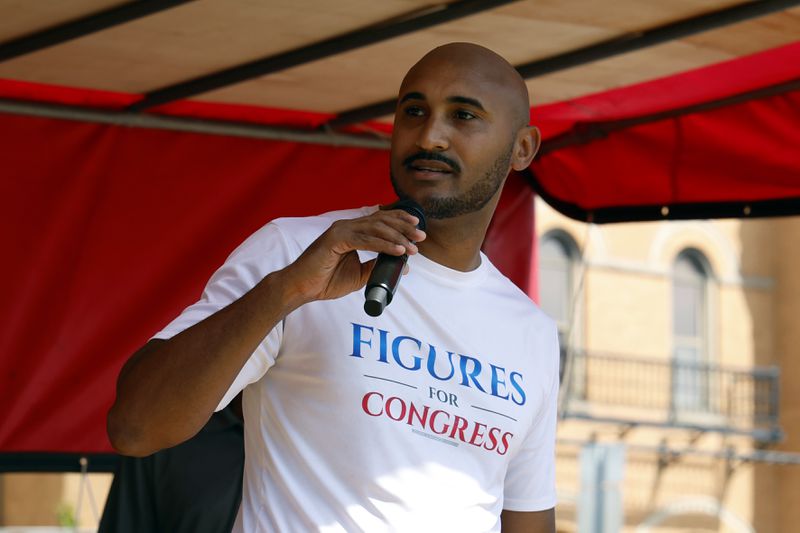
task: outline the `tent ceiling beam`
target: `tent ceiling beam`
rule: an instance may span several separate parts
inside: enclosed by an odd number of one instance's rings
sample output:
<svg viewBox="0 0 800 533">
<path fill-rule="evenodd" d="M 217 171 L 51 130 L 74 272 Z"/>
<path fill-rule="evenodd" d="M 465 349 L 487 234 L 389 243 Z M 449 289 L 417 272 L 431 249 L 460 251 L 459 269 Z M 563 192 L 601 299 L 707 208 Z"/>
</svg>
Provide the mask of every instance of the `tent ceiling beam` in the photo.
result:
<svg viewBox="0 0 800 533">
<path fill-rule="evenodd" d="M 546 58 L 519 65 L 515 67 L 526 80 L 607 58 L 686 37 L 709 30 L 763 16 L 800 5 L 800 0 L 759 0 L 742 4 L 638 32 L 632 33 Z M 393 98 L 342 112 L 328 122 L 324 127 L 339 128 L 360 123 L 393 113 L 397 101 Z"/>
<path fill-rule="evenodd" d="M 523 77 L 529 79 L 573 67 L 676 40 L 714 29 L 760 17 L 800 5 L 800 0 L 758 0 L 715 11 L 635 33 L 631 33 L 586 47 L 522 65 L 517 67 Z"/>
<path fill-rule="evenodd" d="M 107 124 L 120 126 L 161 129 L 198 133 L 317 144 L 376 149 L 389 149 L 389 139 L 372 136 L 302 130 L 232 122 L 191 119 L 158 115 L 93 110 L 79 107 L 52 105 L 5 100 L 0 100 L 0 113 L 4 113 Z"/>
<path fill-rule="evenodd" d="M 433 10 L 429 9 L 357 30 L 279 54 L 242 64 L 149 92 L 143 99 L 129 106 L 129 111 L 138 112 L 173 101 L 186 98 L 290 68 L 379 42 L 492 9 L 519 0 L 463 0 L 452 3 L 436 6 Z"/>
<path fill-rule="evenodd" d="M 132 2 L 96 13 L 77 20 L 65 23 L 42 31 L 31 34 L 0 44 L 0 61 L 4 61 L 27 54 L 122 24 L 169 9 L 194 0 L 137 0 Z"/>
</svg>

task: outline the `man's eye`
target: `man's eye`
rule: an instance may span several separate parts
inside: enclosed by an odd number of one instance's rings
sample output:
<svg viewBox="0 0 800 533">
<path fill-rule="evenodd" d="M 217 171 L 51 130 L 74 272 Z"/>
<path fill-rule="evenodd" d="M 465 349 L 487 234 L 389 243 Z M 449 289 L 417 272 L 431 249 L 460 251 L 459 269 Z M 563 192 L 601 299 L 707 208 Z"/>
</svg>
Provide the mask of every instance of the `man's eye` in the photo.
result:
<svg viewBox="0 0 800 533">
<path fill-rule="evenodd" d="M 404 113 L 409 116 L 421 116 L 425 113 L 424 112 L 422 108 L 418 106 L 409 106 L 404 109 Z"/>
<path fill-rule="evenodd" d="M 459 110 L 454 113 L 454 115 L 457 119 L 462 120 L 471 120 L 476 118 L 476 115 L 468 111 L 463 110 Z"/>
</svg>

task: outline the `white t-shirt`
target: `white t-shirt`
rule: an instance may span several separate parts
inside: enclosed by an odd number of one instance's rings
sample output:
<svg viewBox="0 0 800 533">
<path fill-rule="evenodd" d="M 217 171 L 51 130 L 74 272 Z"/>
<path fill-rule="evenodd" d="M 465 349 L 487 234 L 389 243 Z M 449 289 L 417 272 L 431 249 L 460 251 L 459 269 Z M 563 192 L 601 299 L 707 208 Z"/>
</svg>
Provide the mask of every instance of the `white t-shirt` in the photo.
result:
<svg viewBox="0 0 800 533">
<path fill-rule="evenodd" d="M 556 325 L 482 255 L 480 267 L 470 272 L 454 271 L 417 254 L 409 258 L 410 273 L 403 278 L 393 300 L 380 317 L 372 318 L 363 311 L 363 290 L 335 300 L 310 302 L 289 315 L 269 333 L 245 365 L 218 407 L 222 408 L 243 389 L 246 452 L 243 499 L 234 531 L 247 532 L 500 532 L 500 510 L 534 511 L 555 506 L 554 450 L 558 380 L 558 353 Z M 155 337 L 168 339 L 242 296 L 266 275 L 289 264 L 334 221 L 374 213 L 375 207 L 328 213 L 317 217 L 277 219 L 263 227 L 238 247 L 210 280 L 200 301 L 188 308 Z"/>
</svg>

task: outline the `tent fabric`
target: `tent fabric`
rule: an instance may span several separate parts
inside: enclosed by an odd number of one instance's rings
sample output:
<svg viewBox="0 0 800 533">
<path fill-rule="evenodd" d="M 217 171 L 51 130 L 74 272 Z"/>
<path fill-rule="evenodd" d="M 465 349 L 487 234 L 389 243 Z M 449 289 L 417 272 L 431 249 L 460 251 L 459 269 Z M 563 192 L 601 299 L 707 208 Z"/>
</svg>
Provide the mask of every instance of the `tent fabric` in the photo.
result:
<svg viewBox="0 0 800 533">
<path fill-rule="evenodd" d="M 388 151 L 324 146 L 107 125 L 5 114 L 0 113 L 0 133 L 3 167 L 0 196 L 4 222 L 0 227 L 0 237 L 7 251 L 0 272 L 5 283 L 0 340 L 0 400 L 5 410 L 0 430 L 0 452 L 110 452 L 104 419 L 114 397 L 116 376 L 127 357 L 186 306 L 196 300 L 210 274 L 243 239 L 273 217 L 311 215 L 333 209 L 390 202 L 394 197 L 387 175 Z M 498 264 L 512 264 L 524 287 L 532 277 L 518 258 L 532 256 L 532 193 L 516 175 L 503 204 L 517 204 L 499 222 L 502 233 L 515 226 L 526 236 L 517 255 Z M 504 250 L 495 247 L 490 253 L 495 257 Z"/>
<path fill-rule="evenodd" d="M 382 150 L 313 145 L 107 125 L 0 113 L 0 135 L 3 169 L 0 198 L 5 219 L 0 231 L 7 253 L 0 269 L 6 284 L 0 339 L 0 395 L 6 414 L 0 427 L 0 452 L 109 452 L 104 417 L 112 401 L 115 378 L 123 361 L 155 331 L 197 297 L 211 272 L 241 240 L 272 217 L 311 214 L 331 209 L 391 201 L 393 195 L 386 176 L 388 153 Z M 571 217 L 598 222 L 635 219 L 800 213 L 800 93 L 792 89 L 763 95 L 758 91 L 800 80 L 800 42 L 719 65 L 534 110 L 534 122 L 544 130 L 545 152 L 525 175 L 541 195 Z M 486 246 L 487 253 L 524 289 L 535 295 L 531 192 L 516 175 L 509 184 Z M 0 97 L 118 111 L 142 96 L 52 86 L 0 80 Z M 190 101 L 171 104 L 158 112 L 201 118 L 237 117 L 271 125 L 314 128 L 327 118 L 313 113 L 263 109 L 253 115 L 250 108 Z"/>
<path fill-rule="evenodd" d="M 535 230 L 534 193 L 523 175 L 513 172 L 507 180 L 484 243 L 483 250 L 492 261 L 495 266 L 508 277 L 532 299 L 538 302 L 537 247 Z"/>
<path fill-rule="evenodd" d="M 708 218 L 712 216 L 758 216 L 794 214 L 800 205 L 800 130 L 792 124 L 800 124 L 800 91 L 770 98 L 625 129 L 590 143 L 556 151 L 542 158 L 534 167 L 543 194 L 561 210 L 574 217 L 601 222 L 666 218 Z"/>
<path fill-rule="evenodd" d="M 5 413 L 0 428 L 0 451 L 110 451 L 105 434 L 105 417 L 112 400 L 116 376 L 125 358 L 199 295 L 207 278 L 237 244 L 272 217 L 300 215 L 391 200 L 392 193 L 385 175 L 389 155 L 381 150 L 351 149 L 131 128 L 8 115 L 0 115 L 4 173 L 0 188 L 4 220 L 0 233 L 7 252 L 0 270 L 5 281 L 3 323 L 0 333 L 0 392 Z"/>
<path fill-rule="evenodd" d="M 597 222 L 667 218 L 705 218 L 719 216 L 762 216 L 800 213 L 800 64 L 800 42 L 772 50 L 679 75 L 539 109 L 535 121 L 543 126 L 546 152 L 530 166 L 537 190 L 557 209 L 575 218 Z"/>
</svg>

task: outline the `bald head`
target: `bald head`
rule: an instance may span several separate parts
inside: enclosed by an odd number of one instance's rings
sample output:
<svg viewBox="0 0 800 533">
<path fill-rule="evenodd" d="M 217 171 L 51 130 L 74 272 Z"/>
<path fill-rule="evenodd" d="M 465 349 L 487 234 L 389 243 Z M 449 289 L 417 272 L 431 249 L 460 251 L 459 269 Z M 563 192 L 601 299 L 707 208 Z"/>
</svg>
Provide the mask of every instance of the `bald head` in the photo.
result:
<svg viewBox="0 0 800 533">
<path fill-rule="evenodd" d="M 470 215 L 480 221 L 481 239 L 499 199 L 500 191 L 511 168 L 519 171 L 528 167 L 539 146 L 539 130 L 529 125 L 529 102 L 525 83 L 509 63 L 493 52 L 483 47 L 466 43 L 452 43 L 432 50 L 411 68 L 401 84 L 395 116 L 391 148 L 391 180 L 399 197 L 413 199 L 420 203 L 430 219 L 441 220 Z"/>
<path fill-rule="evenodd" d="M 504 96 L 504 100 L 516 128 L 527 125 L 529 120 L 529 97 L 527 87 L 523 79 L 512 65 L 499 55 L 485 47 L 470 43 L 457 42 L 448 44 L 435 48 L 420 59 L 407 73 L 400 88 L 400 95 L 402 96 L 408 83 L 418 76 L 428 76 L 446 71 L 460 70 L 482 78 L 486 82 L 495 85 L 497 90 Z"/>
</svg>

